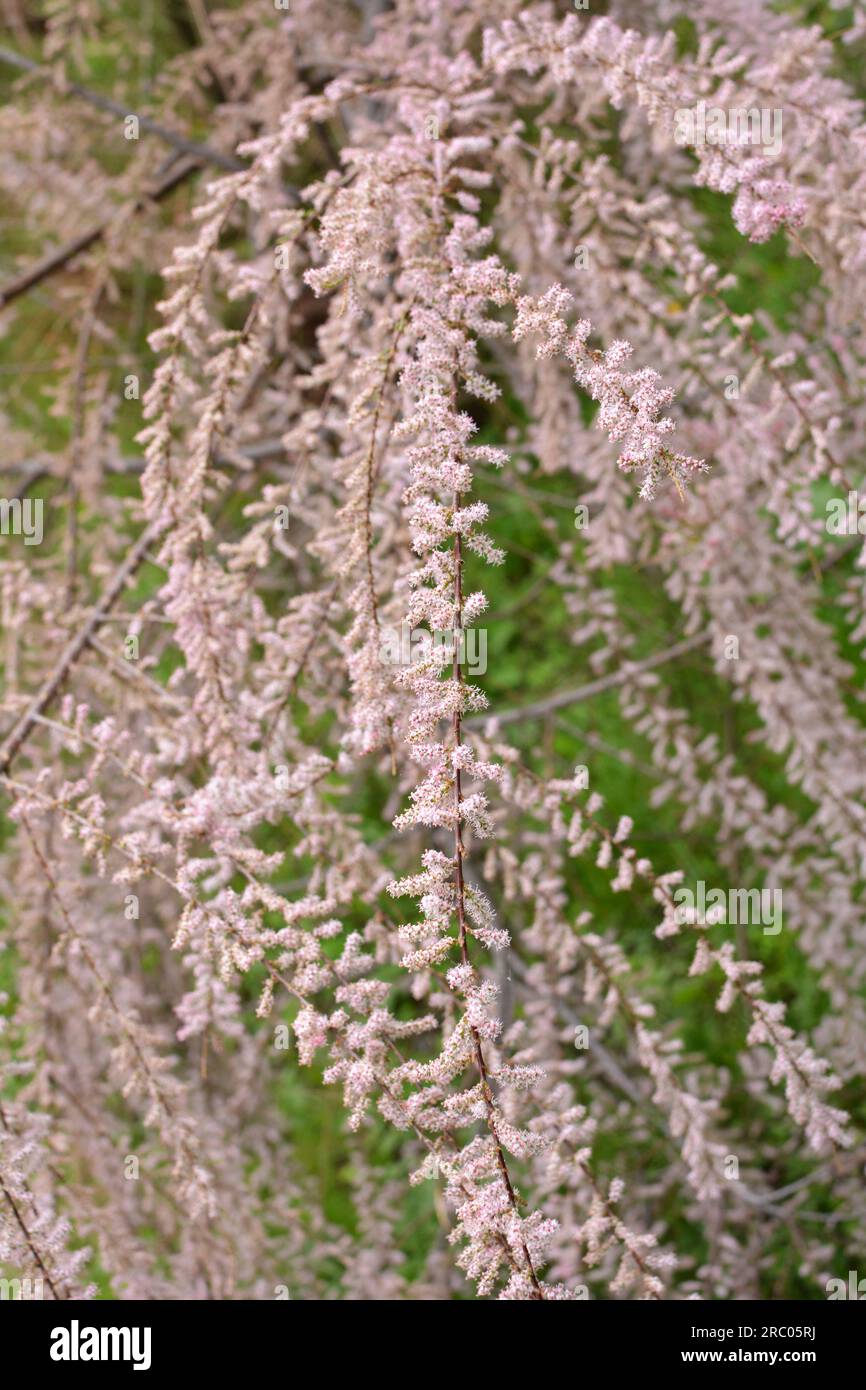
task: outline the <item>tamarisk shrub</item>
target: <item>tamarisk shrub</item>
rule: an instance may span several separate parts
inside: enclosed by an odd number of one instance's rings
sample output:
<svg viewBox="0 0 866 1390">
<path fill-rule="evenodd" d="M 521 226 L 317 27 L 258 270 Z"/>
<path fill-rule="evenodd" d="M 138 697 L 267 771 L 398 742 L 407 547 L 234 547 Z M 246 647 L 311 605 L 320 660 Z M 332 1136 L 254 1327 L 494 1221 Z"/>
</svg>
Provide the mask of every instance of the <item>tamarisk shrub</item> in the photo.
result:
<svg viewBox="0 0 866 1390">
<path fill-rule="evenodd" d="M 866 38 L 861 12 L 749 3 L 565 4 L 439 0 L 242 2 L 198 16 L 195 39 L 167 16 L 120 35 L 109 4 L 53 4 L 38 63 L 5 50 L 0 181 L 24 228 L 3 268 L 4 382 L 0 785 L 4 794 L 0 1025 L 0 1271 L 42 1281 L 46 1298 L 359 1299 L 818 1298 L 865 1253 L 864 1142 L 866 809 L 864 555 L 856 524 L 844 540 L 827 528 L 825 504 L 863 486 L 866 144 L 857 59 Z M 44 499 L 43 543 L 25 550 L 12 499 Z M 139 116 L 137 140 L 93 98 L 94 86 Z M 768 932 L 759 907 L 764 890 L 782 894 L 782 931 Z M 762 113 L 782 115 L 769 148 Z"/>
</svg>

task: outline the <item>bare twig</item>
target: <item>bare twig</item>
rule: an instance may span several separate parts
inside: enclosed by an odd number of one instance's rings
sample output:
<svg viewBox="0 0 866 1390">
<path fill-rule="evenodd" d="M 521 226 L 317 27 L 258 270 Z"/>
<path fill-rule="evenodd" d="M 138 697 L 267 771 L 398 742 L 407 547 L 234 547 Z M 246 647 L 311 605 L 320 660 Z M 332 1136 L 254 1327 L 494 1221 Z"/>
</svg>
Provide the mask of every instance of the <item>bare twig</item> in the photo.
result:
<svg viewBox="0 0 866 1390">
<path fill-rule="evenodd" d="M 562 691 L 534 703 L 502 711 L 495 716 L 498 725 L 527 720 L 582 701 L 595 695 L 622 685 L 638 675 L 660 666 L 708 643 L 714 634 L 705 630 L 643 660 L 626 664 L 618 671 L 568 691 Z M 483 727 L 492 717 L 488 714 L 475 716 L 464 721 L 465 727 Z"/>
<path fill-rule="evenodd" d="M 141 534 L 115 573 L 98 603 L 86 621 L 68 644 L 31 703 L 8 734 L 0 747 L 0 774 L 5 774 L 34 726 L 39 715 L 51 704 L 67 676 L 88 644 L 93 634 L 99 629 L 128 582 L 144 559 L 150 546 L 162 531 L 162 522 L 153 521 Z"/>
<path fill-rule="evenodd" d="M 180 153 L 195 158 L 197 162 L 213 165 L 229 172 L 237 172 L 247 167 L 243 160 L 215 149 L 209 145 L 192 140 L 177 133 L 150 117 L 124 106 L 110 98 L 77 83 L 70 83 L 62 88 L 62 94 L 74 96 L 96 108 L 125 119 L 130 116 L 135 116 L 141 129 L 157 137 Z M 48 80 L 52 77 L 50 72 L 40 64 L 4 47 L 0 47 L 0 62 L 40 76 Z"/>
<path fill-rule="evenodd" d="M 0 310 L 75 258 L 104 236 L 115 218 L 109 217 L 64 244 L 38 261 L 0 288 Z M 158 202 L 167 196 L 201 166 L 198 160 L 179 161 L 154 185 L 141 194 L 136 206 L 142 209 L 148 201 Z"/>
</svg>

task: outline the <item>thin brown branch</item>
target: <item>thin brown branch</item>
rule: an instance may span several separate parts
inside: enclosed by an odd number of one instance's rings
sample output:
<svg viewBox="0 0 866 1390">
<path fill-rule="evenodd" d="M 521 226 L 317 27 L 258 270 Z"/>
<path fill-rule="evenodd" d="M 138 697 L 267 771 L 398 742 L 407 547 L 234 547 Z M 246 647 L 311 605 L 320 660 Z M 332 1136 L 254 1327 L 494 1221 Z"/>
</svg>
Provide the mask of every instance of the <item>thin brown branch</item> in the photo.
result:
<svg viewBox="0 0 866 1390">
<path fill-rule="evenodd" d="M 640 674 L 652 670 L 708 643 L 714 634 L 705 630 L 675 644 L 661 652 L 636 662 L 623 665 L 620 670 L 579 687 L 557 693 L 542 700 L 526 705 L 504 710 L 495 716 L 497 723 L 504 724 L 531 719 L 579 702 L 624 684 Z M 472 716 L 464 722 L 466 727 L 483 727 L 489 720 L 491 715 Z"/>
<path fill-rule="evenodd" d="M 124 119 L 135 116 L 141 129 L 157 137 L 180 153 L 193 158 L 198 162 L 215 166 L 229 172 L 238 172 L 248 166 L 244 161 L 234 156 L 215 149 L 210 145 L 192 140 L 175 132 L 152 118 L 80 84 L 72 82 L 64 86 L 62 94 L 76 97 L 96 108 Z M 42 77 L 48 82 L 51 78 L 50 72 L 40 64 L 4 47 L 0 47 L 0 62 Z"/>
<path fill-rule="evenodd" d="M 113 215 L 63 244 L 0 287 L 0 310 L 76 258 L 104 236 L 115 221 Z M 136 209 L 141 210 L 150 202 L 160 202 L 202 166 L 200 160 L 185 160 L 179 162 L 151 187 L 143 191 L 136 203 Z"/>
<path fill-rule="evenodd" d="M 519 1218 L 519 1205 L 511 1180 L 505 1155 L 497 1132 L 495 1106 L 480 1036 L 476 1027 L 470 1025 L 476 1062 L 486 1114 L 487 1124 L 495 1149 L 497 1164 L 512 1209 Z M 458 765 L 455 769 L 455 883 L 460 955 L 463 965 L 470 965 L 467 937 L 463 867 L 464 849 L 461 824 L 462 808 L 461 770 Z M 462 549 L 460 533 L 455 533 L 454 542 L 455 586 L 455 628 L 453 670 L 453 679 L 460 684 L 463 680 L 459 636 L 462 630 Z M 526 1242 L 522 1239 L 521 1246 L 526 1263 L 526 1267 L 534 1292 L 534 1299 L 544 1301 L 544 1296 Z M 460 747 L 462 739 L 460 706 L 455 709 L 453 728 L 455 747 Z M 454 509 L 459 507 L 460 497 L 455 494 Z"/>
<path fill-rule="evenodd" d="M 92 635 L 100 628 L 127 584 L 145 558 L 149 548 L 162 531 L 162 522 L 153 521 L 145 528 L 115 573 L 98 603 L 86 621 L 68 644 L 29 706 L 9 732 L 0 747 L 0 774 L 5 774 L 36 723 L 38 718 L 51 703 L 61 688 L 67 676 L 87 646 Z"/>
</svg>

